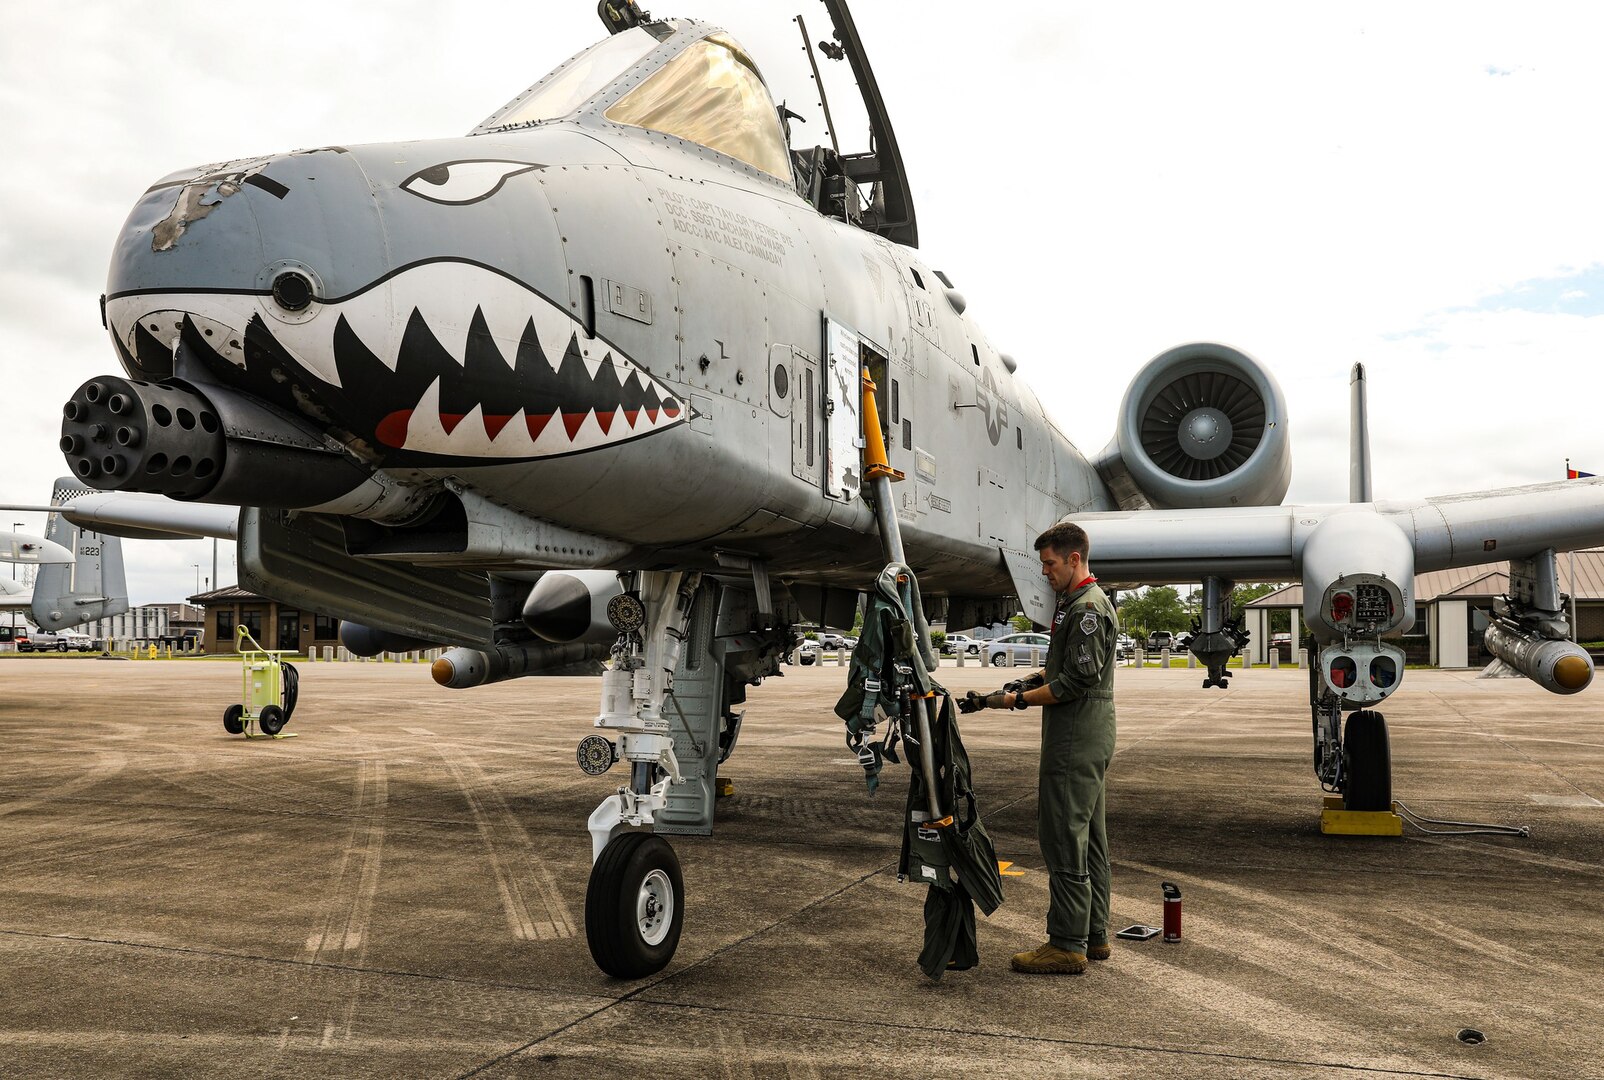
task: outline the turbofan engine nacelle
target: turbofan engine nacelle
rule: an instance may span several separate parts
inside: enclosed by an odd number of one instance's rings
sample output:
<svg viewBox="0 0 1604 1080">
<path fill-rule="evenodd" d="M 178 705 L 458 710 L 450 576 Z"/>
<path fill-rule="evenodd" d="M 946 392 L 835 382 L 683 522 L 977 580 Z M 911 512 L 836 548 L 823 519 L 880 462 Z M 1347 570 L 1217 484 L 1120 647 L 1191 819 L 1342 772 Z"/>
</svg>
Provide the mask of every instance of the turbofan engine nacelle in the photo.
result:
<svg viewBox="0 0 1604 1080">
<path fill-rule="evenodd" d="M 1205 342 L 1180 345 L 1154 358 L 1135 376 L 1122 401 L 1116 436 L 1095 463 L 1123 508 L 1196 508 L 1279 504 L 1289 487 L 1291 468 L 1285 401 L 1280 387 L 1269 371 L 1247 354 L 1226 345 Z"/>
</svg>

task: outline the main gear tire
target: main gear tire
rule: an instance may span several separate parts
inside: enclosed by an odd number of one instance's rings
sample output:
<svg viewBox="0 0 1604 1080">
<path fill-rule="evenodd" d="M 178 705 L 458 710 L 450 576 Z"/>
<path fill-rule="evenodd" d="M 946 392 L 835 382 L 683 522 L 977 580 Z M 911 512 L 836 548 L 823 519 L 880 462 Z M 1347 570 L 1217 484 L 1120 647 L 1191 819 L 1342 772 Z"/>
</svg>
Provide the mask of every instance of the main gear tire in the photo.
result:
<svg viewBox="0 0 1604 1080">
<path fill-rule="evenodd" d="M 262 733 L 270 736 L 278 734 L 285 727 L 286 719 L 283 709 L 276 705 L 266 705 L 257 717 L 257 724 Z"/>
<path fill-rule="evenodd" d="M 232 735 L 238 735 L 244 733 L 243 712 L 243 706 L 237 703 L 228 707 L 223 714 L 223 725 L 226 732 Z"/>
<path fill-rule="evenodd" d="M 1356 811 L 1388 811 L 1392 810 L 1390 755 L 1389 740 L 1383 714 L 1369 710 L 1359 710 L 1350 716 L 1345 725 L 1342 748 L 1344 771 L 1343 797 L 1345 809 Z"/>
<path fill-rule="evenodd" d="M 595 863 L 588 885 L 585 913 L 587 943 L 595 963 L 606 973 L 620 979 L 638 979 L 661 971 L 674 956 L 682 930 L 684 907 L 683 883 L 677 858 L 668 842 L 651 833 L 629 832 L 613 837 Z"/>
</svg>

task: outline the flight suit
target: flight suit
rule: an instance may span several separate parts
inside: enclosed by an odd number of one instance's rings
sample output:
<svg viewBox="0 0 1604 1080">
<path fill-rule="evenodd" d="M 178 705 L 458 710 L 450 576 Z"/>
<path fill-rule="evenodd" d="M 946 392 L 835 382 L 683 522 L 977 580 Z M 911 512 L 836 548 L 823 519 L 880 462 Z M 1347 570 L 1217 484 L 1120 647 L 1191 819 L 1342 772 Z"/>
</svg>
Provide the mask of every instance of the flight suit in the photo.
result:
<svg viewBox="0 0 1604 1080">
<path fill-rule="evenodd" d="M 1043 675 L 1057 702 L 1044 707 L 1039 784 L 1039 842 L 1050 876 L 1049 943 L 1065 951 L 1084 954 L 1089 946 L 1108 943 L 1110 876 L 1105 821 L 1105 775 L 1116 744 L 1113 687 L 1117 625 L 1113 604 L 1091 578 L 1062 597 L 1057 612 Z"/>
</svg>

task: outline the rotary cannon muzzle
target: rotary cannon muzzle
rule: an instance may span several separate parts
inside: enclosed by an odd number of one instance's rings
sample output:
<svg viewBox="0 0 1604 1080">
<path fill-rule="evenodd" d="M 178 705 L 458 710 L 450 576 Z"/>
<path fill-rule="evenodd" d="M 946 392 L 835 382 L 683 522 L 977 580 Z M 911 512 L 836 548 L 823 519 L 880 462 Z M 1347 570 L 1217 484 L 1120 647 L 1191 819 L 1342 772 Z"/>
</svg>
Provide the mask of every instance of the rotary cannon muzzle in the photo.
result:
<svg viewBox="0 0 1604 1080">
<path fill-rule="evenodd" d="M 177 380 L 155 383 L 106 375 L 83 384 L 64 406 L 60 446 L 73 473 L 87 485 L 101 490 L 155 493 L 182 500 L 288 509 L 315 506 L 346 494 L 367 479 L 370 471 L 333 446 L 306 422 L 253 398 L 219 386 L 199 387 Z"/>
</svg>

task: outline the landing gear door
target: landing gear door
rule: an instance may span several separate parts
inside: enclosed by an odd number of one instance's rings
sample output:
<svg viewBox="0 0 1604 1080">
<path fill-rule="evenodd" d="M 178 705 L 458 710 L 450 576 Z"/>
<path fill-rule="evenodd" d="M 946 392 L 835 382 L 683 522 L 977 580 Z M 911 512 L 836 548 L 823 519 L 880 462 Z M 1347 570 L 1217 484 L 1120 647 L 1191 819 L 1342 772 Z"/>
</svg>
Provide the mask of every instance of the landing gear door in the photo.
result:
<svg viewBox="0 0 1604 1080">
<path fill-rule="evenodd" d="M 824 407 L 826 419 L 825 493 L 830 498 L 846 502 L 858 497 L 861 485 L 861 450 L 863 443 L 860 413 L 861 404 L 860 337 L 855 331 L 826 317 L 824 323 L 826 360 Z"/>
</svg>

